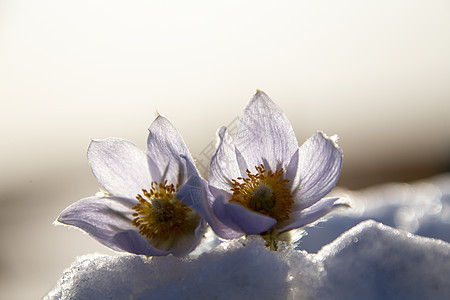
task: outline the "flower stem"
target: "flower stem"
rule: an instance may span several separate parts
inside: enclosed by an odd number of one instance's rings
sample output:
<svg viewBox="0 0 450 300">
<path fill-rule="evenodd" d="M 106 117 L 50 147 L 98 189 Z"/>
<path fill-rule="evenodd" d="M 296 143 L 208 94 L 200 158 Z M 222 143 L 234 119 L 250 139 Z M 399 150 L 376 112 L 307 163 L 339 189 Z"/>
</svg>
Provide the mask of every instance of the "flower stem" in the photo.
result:
<svg viewBox="0 0 450 300">
<path fill-rule="evenodd" d="M 267 247 L 272 251 L 277 251 L 278 249 L 278 233 L 276 229 L 274 228 L 272 228 L 270 229 L 264 233 L 261 234 L 262 238 L 266 241 L 266 247 Z"/>
</svg>

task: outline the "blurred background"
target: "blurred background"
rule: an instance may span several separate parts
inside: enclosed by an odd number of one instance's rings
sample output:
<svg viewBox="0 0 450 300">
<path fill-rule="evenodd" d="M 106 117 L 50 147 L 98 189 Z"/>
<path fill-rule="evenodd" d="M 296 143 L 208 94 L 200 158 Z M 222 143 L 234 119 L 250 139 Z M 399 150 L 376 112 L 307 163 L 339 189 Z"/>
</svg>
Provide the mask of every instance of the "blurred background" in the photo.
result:
<svg viewBox="0 0 450 300">
<path fill-rule="evenodd" d="M 114 254 L 78 230 L 52 226 L 52 222 L 64 208 L 78 199 L 95 194 L 99 187 L 86 162 L 86 150 L 91 138 L 122 137 L 145 149 L 148 127 L 158 112 L 170 119 L 200 163 L 219 127 L 234 122 L 258 88 L 263 90 L 281 107 L 292 123 L 300 144 L 319 129 L 330 135 L 338 134 L 345 157 L 339 186 L 354 190 L 385 182 L 406 182 L 449 171 L 450 160 L 450 2 L 408 0 L 360 1 L 123 1 L 0 0 L 0 152 L 0 292 L 3 299 L 33 299 L 45 296 L 76 256 L 95 252 Z"/>
</svg>

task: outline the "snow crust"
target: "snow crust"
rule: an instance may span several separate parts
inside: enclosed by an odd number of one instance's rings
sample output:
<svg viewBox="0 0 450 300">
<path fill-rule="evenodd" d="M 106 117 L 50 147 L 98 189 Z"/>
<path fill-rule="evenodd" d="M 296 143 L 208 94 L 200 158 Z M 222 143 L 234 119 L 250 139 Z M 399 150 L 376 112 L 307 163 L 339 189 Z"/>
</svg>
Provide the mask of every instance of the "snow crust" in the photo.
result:
<svg viewBox="0 0 450 300">
<path fill-rule="evenodd" d="M 147 258 L 143 256 L 125 255 L 117 256 L 89 255 L 80 257 L 67 269 L 55 287 L 44 299 L 450 299 L 450 227 L 450 174 L 444 174 L 436 177 L 409 184 L 390 183 L 358 191 L 336 190 L 333 194 L 352 200 L 352 209 L 336 211 L 327 220 L 307 229 L 294 232 L 298 241 L 291 244 L 281 244 L 278 252 L 271 252 L 264 247 L 264 241 L 258 237 L 242 238 L 237 240 L 222 242 L 209 230 L 203 243 L 188 258 L 179 259 L 172 256 Z"/>
<path fill-rule="evenodd" d="M 324 246 L 331 242 L 344 232 L 363 221 L 369 218 L 389 226 L 423 236 L 440 239 L 450 243 L 450 174 L 443 174 L 428 179 L 410 183 L 391 183 L 374 186 L 358 191 L 351 191 L 339 189 L 335 189 L 332 196 L 343 196 L 351 201 L 352 209 L 339 210 L 328 217 L 328 220 L 306 230 L 307 235 L 302 237 L 296 248 L 316 253 Z"/>
<path fill-rule="evenodd" d="M 66 270 L 54 289 L 44 299 L 309 299 L 446 299 L 450 294 L 450 287 L 448 280 L 450 273 L 450 244 L 440 240 L 416 236 L 408 232 L 392 228 L 371 220 L 367 220 L 354 227 L 315 254 L 309 254 L 305 251 L 293 249 L 292 245 L 282 244 L 278 252 L 271 252 L 264 247 L 264 241 L 258 237 L 243 238 L 229 242 L 224 242 L 212 250 L 190 258 L 180 259 L 171 256 L 149 258 L 131 255 L 115 256 L 91 255 L 80 257 Z"/>
</svg>

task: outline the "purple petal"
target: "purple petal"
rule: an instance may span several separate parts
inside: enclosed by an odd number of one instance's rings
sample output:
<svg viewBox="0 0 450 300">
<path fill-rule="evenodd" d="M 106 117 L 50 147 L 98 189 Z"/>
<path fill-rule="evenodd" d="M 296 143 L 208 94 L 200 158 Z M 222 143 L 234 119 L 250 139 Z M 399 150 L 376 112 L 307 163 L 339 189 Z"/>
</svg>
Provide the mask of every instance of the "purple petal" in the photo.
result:
<svg viewBox="0 0 450 300">
<path fill-rule="evenodd" d="M 154 256 L 163 256 L 167 255 L 171 253 L 171 251 L 161 251 L 151 246 L 147 240 L 141 235 L 137 232 L 133 230 L 128 230 L 117 233 L 112 240 L 121 250 L 118 251 L 123 251 L 139 255 Z"/>
<path fill-rule="evenodd" d="M 113 197 L 89 197 L 80 200 L 67 207 L 59 216 L 57 221 L 63 224 L 74 226 L 79 228 L 86 232 L 100 242 L 108 247 L 117 251 L 129 251 L 122 248 L 124 245 L 117 244 L 114 240 L 115 235 L 126 230 L 134 230 L 138 229 L 131 223 L 133 210 L 131 208 L 135 205 L 137 201 L 132 199 Z"/>
<path fill-rule="evenodd" d="M 188 254 L 196 248 L 200 242 L 206 229 L 205 223 L 202 219 L 195 228 L 191 228 L 180 236 L 177 237 L 173 247 L 172 254 L 178 257 L 182 257 Z"/>
<path fill-rule="evenodd" d="M 158 182 L 162 182 L 166 180 L 171 184 L 182 184 L 192 175 L 186 167 L 185 160 L 180 157 L 181 154 L 189 160 L 193 161 L 192 157 L 179 133 L 171 123 L 165 118 L 159 115 L 152 123 L 149 128 L 149 134 L 147 142 L 147 148 L 148 162 L 153 179 Z"/>
<path fill-rule="evenodd" d="M 209 189 L 206 181 L 198 176 L 192 176 L 188 181 L 188 182 L 179 188 L 177 194 L 177 198 L 194 210 L 206 220 L 216 234 L 222 238 L 231 239 L 242 236 L 242 233 L 233 230 L 218 220 L 214 214 L 212 208 L 212 202 L 214 198 Z"/>
<path fill-rule="evenodd" d="M 188 217 L 187 221 L 190 226 L 180 233 L 173 234 L 167 239 L 147 239 L 147 240 L 151 247 L 160 252 L 164 255 L 171 253 L 175 256 L 179 257 L 184 256 L 190 252 L 199 244 L 205 230 L 205 223 L 197 213 L 193 211 L 188 212 Z M 158 254 L 150 254 L 153 255 L 160 255 Z"/>
<path fill-rule="evenodd" d="M 144 152 L 135 145 L 125 140 L 114 138 L 110 138 L 102 140 L 92 140 L 88 149 L 87 154 L 88 161 L 95 176 L 104 189 L 110 194 L 114 196 L 133 198 L 144 189 L 148 187 L 151 181 L 150 173 L 148 167 L 147 158 Z"/>
<path fill-rule="evenodd" d="M 248 235 L 253 234 L 259 234 L 265 232 L 275 225 L 278 222 L 272 218 L 259 213 L 254 212 L 246 208 L 239 204 L 226 201 L 223 195 L 216 198 L 213 204 L 213 210 L 215 214 L 220 221 L 234 230 L 242 232 Z"/>
<path fill-rule="evenodd" d="M 189 223 L 191 227 L 186 230 L 182 235 L 178 235 L 176 238 L 172 239 L 171 244 L 162 245 L 159 249 L 170 249 L 173 255 L 179 257 L 184 256 L 193 250 L 199 243 L 205 231 L 205 222 L 201 219 L 202 215 L 197 212 L 191 212 L 189 215 Z M 179 201 L 188 200 L 186 204 L 195 210 L 194 205 L 189 205 L 189 202 L 196 203 L 203 201 L 202 195 L 201 185 L 200 190 L 196 190 L 183 192 L 185 184 L 178 189 L 176 197 Z M 189 171 L 190 174 L 195 174 L 190 179 L 200 178 L 192 160 L 183 155 L 179 156 L 186 161 L 186 167 Z M 152 242 L 156 247 L 159 242 L 152 240 Z"/>
<path fill-rule="evenodd" d="M 167 242 L 147 239 L 137 232 L 137 228 L 131 223 L 133 210 L 132 207 L 138 202 L 132 199 L 113 197 L 91 197 L 77 201 L 62 212 L 58 218 L 57 221 L 63 224 L 78 227 L 93 237 L 101 243 L 116 251 L 133 253 L 134 254 L 152 256 L 160 256 L 172 253 L 179 256 L 184 255 L 197 246 L 203 233 L 200 229 L 204 227 L 199 225 L 199 218 L 197 215 L 197 221 L 191 230 L 192 232 Z"/>
<path fill-rule="evenodd" d="M 248 164 L 247 163 L 242 155 L 239 150 L 235 147 L 235 152 L 237 161 L 241 175 L 241 177 L 243 177 L 247 176 L 247 172 L 246 172 L 249 168 Z"/>
<path fill-rule="evenodd" d="M 250 171 L 254 172 L 254 167 L 264 163 L 266 169 L 274 171 L 281 168 L 285 169 L 291 158 L 298 148 L 298 143 L 291 125 L 287 118 L 281 110 L 265 93 L 258 91 L 245 109 L 239 121 L 235 144 L 249 166 Z"/>
<path fill-rule="evenodd" d="M 299 228 L 314 222 L 318 220 L 334 209 L 336 208 L 345 206 L 348 207 L 348 203 L 342 202 L 336 203 L 341 198 L 337 197 L 331 197 L 329 198 L 324 198 L 317 202 L 313 205 L 303 210 L 296 211 L 291 214 L 289 220 L 283 222 L 278 224 L 277 227 L 281 233 L 295 228 Z"/>
<path fill-rule="evenodd" d="M 225 190 L 230 190 L 232 187 L 232 183 L 231 179 L 235 179 L 241 175 L 236 157 L 235 149 L 233 145 L 231 137 L 228 134 L 225 127 L 223 127 L 219 130 L 218 135 L 220 142 L 218 148 L 213 156 L 211 160 L 209 178 L 209 184 L 217 188 Z"/>
<path fill-rule="evenodd" d="M 293 208 L 295 210 L 303 209 L 312 205 L 321 199 L 331 191 L 338 181 L 342 163 L 343 154 L 334 141 L 327 137 L 322 132 L 318 132 L 310 138 L 300 147 L 299 154 L 299 158 L 298 175 L 300 180 L 300 184 L 294 194 L 294 199 L 296 203 Z"/>
<path fill-rule="evenodd" d="M 299 149 L 297 149 L 297 150 L 292 157 L 287 167 L 286 168 L 285 178 L 289 180 L 288 187 L 290 188 L 294 185 L 296 185 L 296 177 L 298 168 L 299 156 Z"/>
</svg>

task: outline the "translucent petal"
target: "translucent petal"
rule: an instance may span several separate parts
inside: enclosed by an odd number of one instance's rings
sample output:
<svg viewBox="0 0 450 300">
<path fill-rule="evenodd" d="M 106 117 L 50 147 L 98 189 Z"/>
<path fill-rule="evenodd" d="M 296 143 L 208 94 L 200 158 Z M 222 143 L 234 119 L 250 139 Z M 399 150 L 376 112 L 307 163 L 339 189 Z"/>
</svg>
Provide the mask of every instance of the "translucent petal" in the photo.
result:
<svg viewBox="0 0 450 300">
<path fill-rule="evenodd" d="M 278 230 L 281 232 L 296 228 L 299 228 L 316 221 L 324 216 L 334 209 L 339 207 L 348 206 L 347 202 L 337 201 L 341 198 L 337 197 L 331 197 L 329 198 L 324 198 L 317 202 L 313 205 L 303 210 L 296 211 L 290 214 L 290 219 L 281 223 L 277 225 Z"/>
<path fill-rule="evenodd" d="M 232 139 L 227 132 L 225 127 L 223 127 L 218 131 L 219 144 L 218 148 L 213 156 L 211 160 L 209 178 L 209 184 L 217 188 L 229 191 L 232 187 L 232 182 L 231 180 L 241 176 Z"/>
<path fill-rule="evenodd" d="M 192 157 L 184 142 L 175 127 L 165 118 L 159 115 L 152 123 L 149 128 L 149 133 L 147 143 L 147 154 L 149 158 L 148 161 L 153 180 L 160 182 L 166 180 L 171 184 L 182 184 L 192 175 L 186 166 L 186 161 L 179 156 L 182 155 L 189 160 L 193 161 Z"/>
<path fill-rule="evenodd" d="M 241 177 L 245 177 L 247 174 L 246 170 L 250 169 L 247 163 L 242 155 L 239 150 L 235 147 L 235 152 L 237 161 L 241 175 Z"/>
<path fill-rule="evenodd" d="M 126 230 L 134 230 L 137 228 L 131 223 L 133 210 L 131 208 L 136 204 L 137 200 L 115 197 L 90 197 L 79 200 L 68 207 L 59 215 L 57 221 L 63 224 L 78 227 L 93 237 L 101 243 L 117 251 L 129 251 L 122 248 L 122 246 L 114 242 L 114 236 L 119 233 Z"/>
<path fill-rule="evenodd" d="M 294 154 L 290 160 L 289 164 L 287 166 L 285 171 L 286 171 L 284 178 L 289 180 L 288 187 L 288 188 L 292 188 L 292 186 L 297 186 L 298 184 L 298 178 L 297 176 L 299 157 L 299 149 L 297 149 L 297 150 Z"/>
<path fill-rule="evenodd" d="M 133 198 L 145 188 L 149 187 L 151 180 L 150 173 L 148 167 L 147 158 L 144 152 L 131 142 L 116 138 L 109 138 L 102 140 L 92 140 L 88 149 L 87 155 L 88 161 L 95 176 L 104 189 L 110 194 L 114 196 Z"/>
<path fill-rule="evenodd" d="M 251 172 L 255 171 L 254 167 L 264 163 L 266 168 L 275 171 L 281 168 L 286 169 L 288 163 L 298 148 L 298 143 L 291 125 L 287 118 L 281 110 L 265 93 L 258 91 L 245 109 L 239 121 L 235 144 L 237 149 L 241 153 L 248 165 Z"/>
<path fill-rule="evenodd" d="M 295 190 L 294 195 L 294 199 L 296 203 L 293 208 L 295 210 L 303 209 L 312 205 L 321 199 L 331 191 L 338 181 L 342 163 L 342 152 L 333 140 L 325 136 L 322 132 L 318 132 L 310 138 L 300 147 L 299 154 L 298 174 L 300 182 L 299 186 Z"/>
</svg>

